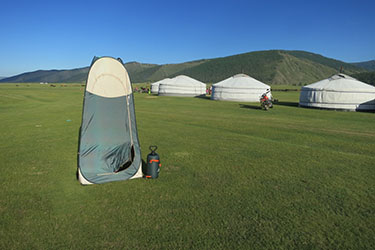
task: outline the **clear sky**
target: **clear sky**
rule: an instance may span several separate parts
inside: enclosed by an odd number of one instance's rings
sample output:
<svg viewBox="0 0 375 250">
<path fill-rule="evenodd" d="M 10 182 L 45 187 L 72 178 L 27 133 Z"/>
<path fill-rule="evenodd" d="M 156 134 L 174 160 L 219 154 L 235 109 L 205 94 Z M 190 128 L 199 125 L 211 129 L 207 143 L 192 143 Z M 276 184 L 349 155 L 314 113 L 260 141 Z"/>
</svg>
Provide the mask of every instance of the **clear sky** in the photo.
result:
<svg viewBox="0 0 375 250">
<path fill-rule="evenodd" d="M 45 1 L 33 0 L 28 1 L 8 0 L 0 0 L 0 76 L 10 76 L 40 69 L 68 69 L 89 66 L 94 55 L 121 57 L 124 62 L 134 61 L 159 64 L 176 63 L 206 58 L 213 58 L 254 51 L 276 49 L 305 50 L 347 62 L 367 61 L 375 59 L 375 0 L 331 0 L 298 1 L 286 0 L 256 0 L 217 0 L 213 1 L 197 0 L 181 1 L 177 0 L 171 1 L 157 0 L 153 1 L 137 0 L 129 1 L 101 0 L 82 1 L 76 0 Z"/>
</svg>

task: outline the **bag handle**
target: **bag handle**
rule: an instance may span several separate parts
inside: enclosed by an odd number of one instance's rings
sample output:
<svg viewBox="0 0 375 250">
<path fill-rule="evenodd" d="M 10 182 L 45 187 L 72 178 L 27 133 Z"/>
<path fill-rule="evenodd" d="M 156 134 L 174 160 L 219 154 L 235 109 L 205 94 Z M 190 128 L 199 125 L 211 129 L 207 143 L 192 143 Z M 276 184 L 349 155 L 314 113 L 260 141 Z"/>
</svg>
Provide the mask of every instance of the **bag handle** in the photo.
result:
<svg viewBox="0 0 375 250">
<path fill-rule="evenodd" d="M 151 150 L 151 154 L 154 154 L 158 147 L 156 145 L 152 145 L 148 148 Z"/>
</svg>

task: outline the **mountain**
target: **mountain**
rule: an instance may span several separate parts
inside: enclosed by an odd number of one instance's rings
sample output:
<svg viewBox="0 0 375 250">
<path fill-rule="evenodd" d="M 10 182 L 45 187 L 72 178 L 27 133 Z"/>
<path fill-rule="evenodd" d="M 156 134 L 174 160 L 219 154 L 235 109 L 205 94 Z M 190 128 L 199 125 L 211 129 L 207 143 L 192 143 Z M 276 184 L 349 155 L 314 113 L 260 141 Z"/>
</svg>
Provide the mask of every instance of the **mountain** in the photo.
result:
<svg viewBox="0 0 375 250">
<path fill-rule="evenodd" d="M 272 50 L 270 51 L 261 51 L 208 60 L 194 67 L 189 68 L 172 75 L 185 74 L 196 78 L 204 82 L 217 82 L 238 73 L 244 73 L 253 77 L 263 82 L 270 84 L 300 84 L 310 83 L 327 77 L 338 72 L 342 65 L 347 74 L 365 71 L 349 64 L 332 59 L 326 58 L 320 55 L 302 51 L 292 51 Z"/>
<path fill-rule="evenodd" d="M 150 65 L 141 64 L 139 67 L 144 69 L 143 70 L 139 70 L 135 72 L 133 70 L 133 66 L 128 63 L 125 66 L 129 73 L 132 82 L 150 82 L 157 81 L 163 79 L 167 77 L 173 77 L 177 75 L 183 74 L 185 70 L 196 67 L 210 60 L 199 60 L 197 61 L 187 62 L 179 64 L 175 64 L 155 65 L 151 67 L 147 67 Z M 190 75 L 193 77 L 199 79 L 194 75 Z M 216 59 L 211 59 L 214 60 Z"/>
<path fill-rule="evenodd" d="M 48 82 L 52 83 L 59 82 L 83 82 L 87 75 L 89 67 L 84 67 L 86 68 L 81 68 L 69 70 L 40 70 L 32 72 L 25 73 L 11 77 L 0 80 L 0 82 L 6 82 L 10 83 L 14 82 L 18 83 L 25 82 Z"/>
<path fill-rule="evenodd" d="M 0 80 L 3 79 L 8 78 L 6 77 L 1 77 L 0 75 Z"/>
<path fill-rule="evenodd" d="M 338 72 L 342 66 L 344 73 L 351 74 L 365 71 L 365 70 L 344 62 L 324 57 L 320 55 L 303 51 L 293 51 L 272 50 L 268 51 L 259 51 L 219 58 L 209 59 L 177 64 L 157 65 L 144 71 L 140 71 L 135 74 L 129 69 L 129 75 L 133 82 L 153 82 L 168 77 L 173 77 L 182 74 L 187 75 L 207 83 L 215 83 L 238 73 L 245 73 L 263 82 L 270 84 L 287 84 L 300 85 L 314 82 L 330 76 Z"/>
<path fill-rule="evenodd" d="M 375 71 L 375 60 L 370 60 L 372 61 L 359 62 L 355 63 L 351 63 L 351 64 L 361 68 L 365 69 L 369 71 Z"/>
<path fill-rule="evenodd" d="M 190 76 L 206 83 L 214 83 L 239 73 L 245 73 L 259 80 L 268 84 L 278 84 L 301 85 L 311 83 L 322 79 L 337 73 L 342 68 L 343 72 L 347 74 L 353 74 L 367 71 L 357 66 L 309 52 L 302 51 L 270 50 L 268 51 L 259 51 L 212 59 L 206 59 L 176 64 L 166 64 L 162 65 L 133 62 L 124 63 L 129 74 L 131 81 L 135 83 L 142 82 L 152 82 L 160 80 L 167 77 L 173 77 L 182 74 Z M 84 82 L 87 76 L 88 71 L 88 67 L 69 70 L 42 70 L 26 73 L 0 80 L 2 82 Z"/>
<path fill-rule="evenodd" d="M 371 71 L 373 72 L 364 72 L 352 74 L 352 78 L 353 77 L 365 83 L 375 86 L 375 71 Z"/>
</svg>

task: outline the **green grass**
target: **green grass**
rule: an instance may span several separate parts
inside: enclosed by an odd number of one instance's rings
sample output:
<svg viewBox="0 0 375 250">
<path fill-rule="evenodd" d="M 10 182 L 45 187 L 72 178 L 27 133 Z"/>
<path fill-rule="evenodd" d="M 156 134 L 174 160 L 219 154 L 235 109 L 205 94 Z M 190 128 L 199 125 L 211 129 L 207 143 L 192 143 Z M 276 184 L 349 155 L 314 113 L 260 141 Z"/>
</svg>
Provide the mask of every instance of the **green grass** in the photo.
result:
<svg viewBox="0 0 375 250">
<path fill-rule="evenodd" d="M 81 186 L 76 179 L 76 157 L 82 104 L 83 88 L 79 85 L 50 87 L 34 84 L 17 86 L 0 84 L 0 249 L 191 249 L 373 249 L 375 245 L 375 113 L 341 112 L 300 108 L 296 107 L 299 91 L 273 92 L 280 103 L 268 112 L 260 110 L 257 103 L 222 102 L 199 98 L 159 97 L 136 93 L 135 98 L 138 131 L 142 149 L 142 158 L 146 159 L 149 144 L 157 144 L 162 163 L 160 178 L 153 180 L 140 179 L 90 186 Z"/>
<path fill-rule="evenodd" d="M 300 90 L 301 86 L 287 85 L 271 85 L 271 91 L 277 90 L 275 91 L 282 90 Z M 297 96 L 297 100 L 294 101 L 298 101 L 298 98 Z"/>
</svg>

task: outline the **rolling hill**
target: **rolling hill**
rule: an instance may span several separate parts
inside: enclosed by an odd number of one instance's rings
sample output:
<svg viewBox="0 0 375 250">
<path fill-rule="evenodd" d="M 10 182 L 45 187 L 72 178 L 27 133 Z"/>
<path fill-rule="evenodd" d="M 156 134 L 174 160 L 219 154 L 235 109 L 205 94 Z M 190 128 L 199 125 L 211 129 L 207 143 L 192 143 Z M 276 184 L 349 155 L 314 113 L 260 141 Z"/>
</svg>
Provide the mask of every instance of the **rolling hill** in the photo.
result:
<svg viewBox="0 0 375 250">
<path fill-rule="evenodd" d="M 356 73 L 351 76 L 361 81 L 369 84 L 375 86 L 375 71 L 371 71 L 373 72 L 366 72 Z"/>
<path fill-rule="evenodd" d="M 162 65 L 152 64 L 146 64 L 135 62 L 129 62 L 125 64 L 132 82 L 136 83 L 143 82 L 153 82 L 168 77 L 173 77 L 182 74 L 187 75 L 207 83 L 214 83 L 238 73 L 245 73 L 259 80 L 268 84 L 304 85 L 327 77 L 338 72 L 342 66 L 344 74 L 353 74 L 367 71 L 355 65 L 332 59 L 313 53 L 302 51 L 270 50 L 268 51 L 259 51 L 224 57 L 211 59 L 206 59 L 176 64 L 166 64 Z M 88 67 L 69 70 L 42 70 L 26 73 L 0 80 L 1 82 L 84 82 L 87 76 L 88 71 Z"/>
<path fill-rule="evenodd" d="M 369 71 L 375 71 L 375 60 L 370 60 L 372 61 L 361 62 L 353 63 L 351 64 L 361 68 L 365 69 Z"/>
<path fill-rule="evenodd" d="M 48 82 L 52 83 L 61 82 L 82 82 L 87 76 L 88 71 L 89 67 L 84 67 L 86 68 L 81 68 L 69 70 L 40 70 L 32 72 L 25 73 L 11 77 L 0 80 L 0 82 L 16 83 L 29 82 Z"/>
</svg>

